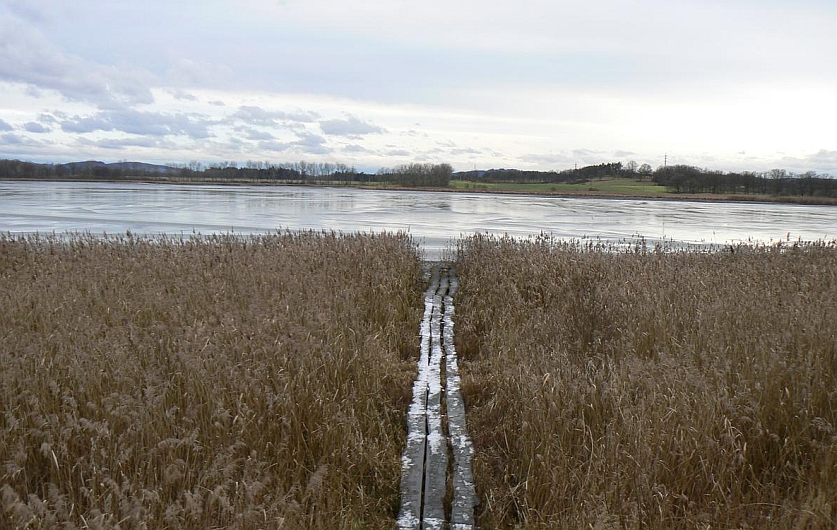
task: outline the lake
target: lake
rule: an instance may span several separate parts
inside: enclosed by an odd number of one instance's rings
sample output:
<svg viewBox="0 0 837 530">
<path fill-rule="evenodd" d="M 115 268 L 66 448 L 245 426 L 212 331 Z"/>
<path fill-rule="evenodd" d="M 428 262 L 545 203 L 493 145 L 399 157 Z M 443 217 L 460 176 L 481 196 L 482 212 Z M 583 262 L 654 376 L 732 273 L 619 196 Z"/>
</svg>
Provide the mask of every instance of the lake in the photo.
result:
<svg viewBox="0 0 837 530">
<path fill-rule="evenodd" d="M 436 260 L 453 239 L 478 232 L 523 237 L 543 232 L 562 239 L 596 238 L 617 243 L 630 242 L 642 237 L 652 244 L 661 241 L 682 244 L 702 245 L 793 240 L 837 239 L 837 207 L 778 204 L 580 198 L 395 190 L 366 190 L 332 187 L 183 185 L 128 183 L 97 183 L 7 182 L 0 182 L 0 232 L 21 233 L 83 232 L 115 234 L 122 233 L 185 235 L 219 233 L 258 234 L 284 230 L 310 229 L 349 232 L 407 231 L 420 244 L 427 258 Z"/>
</svg>

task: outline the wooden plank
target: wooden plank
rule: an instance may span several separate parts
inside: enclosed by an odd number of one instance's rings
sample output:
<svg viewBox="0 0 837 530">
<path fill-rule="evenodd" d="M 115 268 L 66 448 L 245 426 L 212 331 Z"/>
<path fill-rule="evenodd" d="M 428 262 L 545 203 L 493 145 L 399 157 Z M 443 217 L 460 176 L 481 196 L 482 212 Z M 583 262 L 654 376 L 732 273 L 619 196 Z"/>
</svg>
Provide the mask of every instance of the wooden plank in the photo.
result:
<svg viewBox="0 0 837 530">
<path fill-rule="evenodd" d="M 413 386 L 413 398 L 408 410 L 407 425 L 407 440 L 402 457 L 401 505 L 397 521 L 397 529 L 402 530 L 420 530 L 422 517 L 427 431 L 427 401 L 429 374 L 431 339 L 431 322 L 436 294 L 439 286 L 438 269 L 434 269 L 428 289 L 425 294 L 425 311 L 420 327 L 420 356 L 418 362 L 418 374 Z"/>
<path fill-rule="evenodd" d="M 458 281 L 455 276 L 455 271 L 451 271 L 450 286 L 449 292 L 445 299 L 444 330 L 443 342 L 446 353 L 446 390 L 448 425 L 453 463 L 453 493 L 450 523 L 453 530 L 466 530 L 474 527 L 474 512 L 478 502 L 475 490 L 472 471 L 473 447 L 467 432 L 464 401 L 460 390 L 461 380 L 459 374 L 458 361 L 454 343 L 454 324 L 453 319 L 455 312 L 453 297 L 458 288 Z"/>
<path fill-rule="evenodd" d="M 444 353 L 441 336 L 442 330 L 442 307 L 443 293 L 447 293 L 448 285 L 447 275 L 443 271 L 440 275 L 439 287 L 433 299 L 433 307 L 431 319 L 431 335 L 427 406 L 427 445 L 425 467 L 424 503 L 423 518 L 424 527 L 431 527 L 435 521 L 445 521 L 444 500 L 447 489 L 447 471 L 448 455 L 447 440 L 443 431 L 442 404 L 442 385 L 441 372 Z"/>
<path fill-rule="evenodd" d="M 472 530 L 474 526 L 474 510 L 477 503 L 471 467 L 473 448 L 467 433 L 464 404 L 460 390 L 460 380 L 454 342 L 453 324 L 454 310 L 453 297 L 459 287 L 454 270 L 441 269 L 438 265 L 432 268 L 430 285 L 425 294 L 425 311 L 420 327 L 420 355 L 418 363 L 418 375 L 413 387 L 413 400 L 408 411 L 408 439 L 402 459 L 402 503 L 397 522 L 398 530 Z M 453 484 L 452 512 L 446 517 L 444 502 L 449 481 Z M 448 460 L 452 460 L 452 475 L 448 476 Z M 443 399 L 446 408 L 443 415 Z"/>
</svg>

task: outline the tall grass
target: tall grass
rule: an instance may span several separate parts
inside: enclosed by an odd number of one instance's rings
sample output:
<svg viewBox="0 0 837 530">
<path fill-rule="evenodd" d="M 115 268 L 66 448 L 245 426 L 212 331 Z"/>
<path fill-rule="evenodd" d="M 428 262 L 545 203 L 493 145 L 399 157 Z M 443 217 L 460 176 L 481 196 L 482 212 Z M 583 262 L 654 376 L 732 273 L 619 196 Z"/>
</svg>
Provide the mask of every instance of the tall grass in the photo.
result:
<svg viewBox="0 0 837 530">
<path fill-rule="evenodd" d="M 218 236 L 199 240 L 73 237 L 69 238 L 0 236 L 0 528 L 390 528 L 397 513 L 401 454 L 417 350 L 416 329 L 421 316 L 420 267 L 415 248 L 406 236 L 301 233 L 255 237 Z"/>
<path fill-rule="evenodd" d="M 457 307 L 457 340 L 470 430 L 475 446 L 475 478 L 481 498 L 480 523 L 486 528 L 835 528 L 837 518 L 837 245 L 824 243 L 731 248 L 715 252 L 621 252 L 575 242 L 557 242 L 544 237 L 523 241 L 478 236 L 461 242 L 458 257 L 461 285 Z"/>
</svg>

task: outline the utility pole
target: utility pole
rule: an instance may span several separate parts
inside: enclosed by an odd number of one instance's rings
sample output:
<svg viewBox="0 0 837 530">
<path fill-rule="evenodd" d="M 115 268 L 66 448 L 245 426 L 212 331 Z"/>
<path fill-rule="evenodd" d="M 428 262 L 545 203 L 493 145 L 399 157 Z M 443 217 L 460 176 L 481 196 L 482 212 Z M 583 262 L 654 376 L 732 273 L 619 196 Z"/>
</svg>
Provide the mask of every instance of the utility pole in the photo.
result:
<svg viewBox="0 0 837 530">
<path fill-rule="evenodd" d="M 667 168 L 667 152 L 664 156 L 664 169 Z"/>
</svg>

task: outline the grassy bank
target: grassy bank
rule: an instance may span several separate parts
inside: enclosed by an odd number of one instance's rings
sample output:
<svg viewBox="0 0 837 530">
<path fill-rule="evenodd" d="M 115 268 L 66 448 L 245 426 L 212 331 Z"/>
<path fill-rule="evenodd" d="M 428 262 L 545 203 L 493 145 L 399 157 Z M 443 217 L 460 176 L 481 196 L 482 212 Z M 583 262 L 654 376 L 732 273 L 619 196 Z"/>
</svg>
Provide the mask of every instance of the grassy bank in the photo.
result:
<svg viewBox="0 0 837 530">
<path fill-rule="evenodd" d="M 7 528 L 391 528 L 397 511 L 401 454 L 405 436 L 405 414 L 415 373 L 416 328 L 421 317 L 420 266 L 410 241 L 401 235 L 349 236 L 302 234 L 248 238 L 216 237 L 206 240 L 148 240 L 129 236 L 104 240 L 81 236 L 68 240 L 0 237 L 0 527 Z"/>
<path fill-rule="evenodd" d="M 626 178 L 609 178 L 576 184 L 562 183 L 508 183 L 474 182 L 458 180 L 452 180 L 450 184 L 451 189 L 459 191 L 473 191 L 542 194 L 593 196 L 655 197 L 665 197 L 672 196 L 665 187 L 656 185 L 652 182 Z"/>
<path fill-rule="evenodd" d="M 696 201 L 799 204 L 804 205 L 837 205 L 837 198 L 805 195 L 793 195 L 698 193 L 676 193 L 651 181 L 628 178 L 605 178 L 577 184 L 555 183 L 477 182 L 463 180 L 452 180 L 446 187 L 406 186 L 398 183 L 371 180 L 357 181 L 311 179 L 303 180 L 287 180 L 158 176 L 127 176 L 123 178 L 95 178 L 79 177 L 51 178 L 48 182 L 93 182 L 192 185 L 257 186 L 304 186 L 349 188 L 373 190 L 423 191 L 538 195 L 547 196 L 598 198 L 649 199 Z M 0 178 L 0 181 L 44 181 L 44 179 L 18 179 Z"/>
<path fill-rule="evenodd" d="M 524 242 L 478 237 L 463 241 L 458 265 L 461 287 L 457 303 L 457 349 L 460 355 L 469 427 L 476 448 L 475 479 L 481 496 L 480 521 L 484 528 L 833 528 L 837 522 L 837 249 L 834 244 L 735 249 L 714 253 L 616 253 L 543 239 Z"/>
</svg>

